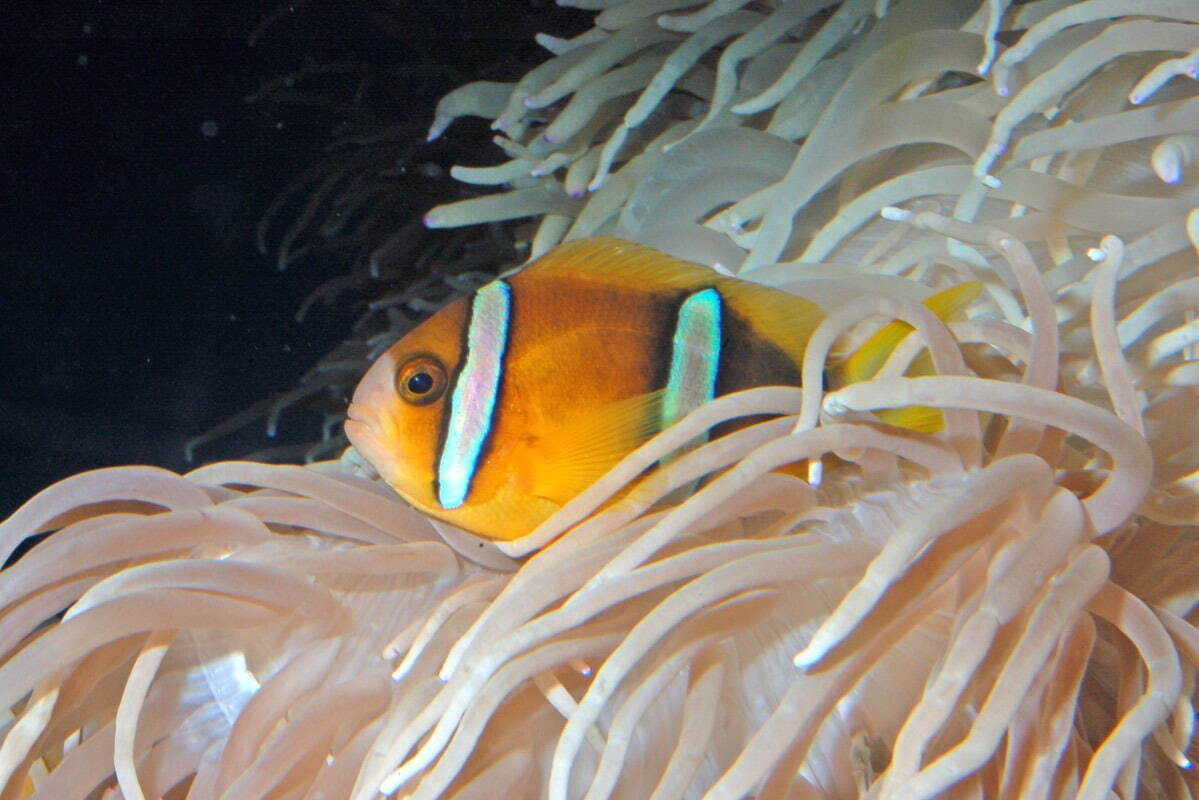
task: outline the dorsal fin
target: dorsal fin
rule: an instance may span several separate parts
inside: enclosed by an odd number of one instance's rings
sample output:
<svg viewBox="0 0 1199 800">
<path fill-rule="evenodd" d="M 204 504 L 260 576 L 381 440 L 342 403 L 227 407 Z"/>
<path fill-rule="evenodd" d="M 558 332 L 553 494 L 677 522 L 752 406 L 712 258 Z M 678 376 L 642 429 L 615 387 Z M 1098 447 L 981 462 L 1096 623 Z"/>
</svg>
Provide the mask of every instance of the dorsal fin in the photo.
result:
<svg viewBox="0 0 1199 800">
<path fill-rule="evenodd" d="M 802 297 L 756 283 L 724 276 L 707 267 L 682 260 L 641 244 L 610 237 L 597 237 L 569 242 L 558 246 L 517 273 L 535 277 L 562 275 L 608 285 L 634 285 L 665 290 L 698 290 L 708 287 L 717 287 L 732 311 L 749 322 L 760 335 L 782 350 L 797 364 L 801 362 L 807 342 L 812 332 L 824 317 L 824 312 L 818 305 Z"/>
<path fill-rule="evenodd" d="M 557 246 L 515 274 L 542 277 L 561 275 L 607 285 L 626 285 L 631 281 L 672 289 L 692 289 L 709 285 L 720 275 L 709 268 L 679 259 L 644 245 L 612 237 L 595 237 L 568 242 Z"/>
</svg>

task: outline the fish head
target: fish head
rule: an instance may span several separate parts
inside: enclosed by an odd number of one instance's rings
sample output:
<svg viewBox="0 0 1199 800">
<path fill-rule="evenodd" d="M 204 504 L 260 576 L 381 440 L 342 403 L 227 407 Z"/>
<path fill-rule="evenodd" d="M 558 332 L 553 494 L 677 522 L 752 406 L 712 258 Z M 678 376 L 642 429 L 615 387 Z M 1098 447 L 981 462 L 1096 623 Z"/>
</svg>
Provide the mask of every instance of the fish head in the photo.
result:
<svg viewBox="0 0 1199 800">
<path fill-rule="evenodd" d="M 348 410 L 345 431 L 352 445 L 396 492 L 414 505 L 427 511 L 440 509 L 436 494 L 436 463 L 449 411 L 450 381 L 462 356 L 463 331 L 468 311 L 467 300 L 459 299 L 447 305 L 407 334 L 375 360 L 356 388 Z"/>
</svg>

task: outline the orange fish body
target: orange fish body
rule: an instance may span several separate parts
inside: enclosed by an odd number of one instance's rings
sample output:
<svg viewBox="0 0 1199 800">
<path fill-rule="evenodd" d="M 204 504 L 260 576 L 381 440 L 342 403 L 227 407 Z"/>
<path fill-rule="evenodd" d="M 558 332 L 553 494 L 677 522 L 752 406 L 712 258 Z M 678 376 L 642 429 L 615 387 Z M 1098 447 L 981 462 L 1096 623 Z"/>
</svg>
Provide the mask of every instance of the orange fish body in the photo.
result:
<svg viewBox="0 0 1199 800">
<path fill-rule="evenodd" d="M 484 537 L 508 541 L 524 536 L 652 435 L 713 397 L 762 385 L 799 385 L 803 348 L 824 314 L 813 302 L 778 290 L 730 278 L 635 243 L 599 237 L 562 245 L 529 265 L 447 305 L 392 346 L 370 368 L 355 392 L 345 429 L 353 445 L 400 495 L 428 514 Z"/>
</svg>

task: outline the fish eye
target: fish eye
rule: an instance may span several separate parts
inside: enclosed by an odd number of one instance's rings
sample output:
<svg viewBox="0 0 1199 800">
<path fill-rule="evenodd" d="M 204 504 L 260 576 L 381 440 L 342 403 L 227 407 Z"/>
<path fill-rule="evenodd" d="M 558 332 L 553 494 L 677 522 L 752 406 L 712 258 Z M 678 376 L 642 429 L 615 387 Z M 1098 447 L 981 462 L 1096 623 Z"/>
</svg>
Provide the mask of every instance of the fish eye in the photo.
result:
<svg viewBox="0 0 1199 800">
<path fill-rule="evenodd" d="M 413 405 L 424 405 L 434 402 L 444 393 L 447 383 L 447 377 L 445 369 L 441 362 L 433 357 L 421 355 L 410 358 L 397 370 L 395 384 L 400 396 L 407 402 Z"/>
</svg>

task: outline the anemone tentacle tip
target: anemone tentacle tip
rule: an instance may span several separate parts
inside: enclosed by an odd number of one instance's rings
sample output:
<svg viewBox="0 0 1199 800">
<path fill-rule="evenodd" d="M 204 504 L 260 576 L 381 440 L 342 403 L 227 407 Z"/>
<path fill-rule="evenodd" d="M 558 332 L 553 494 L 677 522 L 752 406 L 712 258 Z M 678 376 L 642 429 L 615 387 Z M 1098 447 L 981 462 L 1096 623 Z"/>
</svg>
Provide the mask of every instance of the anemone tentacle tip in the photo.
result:
<svg viewBox="0 0 1199 800">
<path fill-rule="evenodd" d="M 814 652 L 809 648 L 805 649 L 795 654 L 792 660 L 793 666 L 802 672 L 806 672 L 822 658 L 822 653 Z"/>
</svg>

